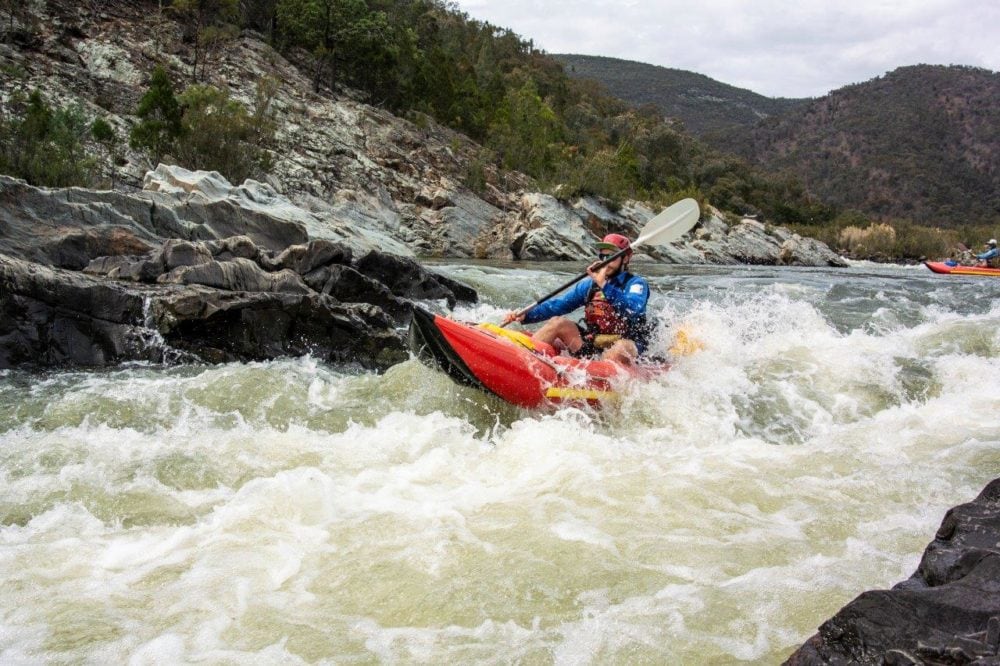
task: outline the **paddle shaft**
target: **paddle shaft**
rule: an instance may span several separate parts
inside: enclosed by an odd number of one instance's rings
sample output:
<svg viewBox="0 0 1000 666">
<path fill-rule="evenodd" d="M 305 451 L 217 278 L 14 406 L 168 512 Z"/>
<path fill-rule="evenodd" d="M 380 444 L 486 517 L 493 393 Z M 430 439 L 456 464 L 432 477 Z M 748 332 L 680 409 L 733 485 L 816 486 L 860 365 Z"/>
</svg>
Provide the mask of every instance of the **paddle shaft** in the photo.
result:
<svg viewBox="0 0 1000 666">
<path fill-rule="evenodd" d="M 543 302 L 548 300 L 588 276 L 588 272 L 584 272 L 545 295 L 541 297 L 531 304 L 515 312 L 518 319 L 536 306 Z M 593 270 L 598 270 L 609 264 L 625 254 L 629 249 L 622 249 L 593 266 Z"/>
</svg>

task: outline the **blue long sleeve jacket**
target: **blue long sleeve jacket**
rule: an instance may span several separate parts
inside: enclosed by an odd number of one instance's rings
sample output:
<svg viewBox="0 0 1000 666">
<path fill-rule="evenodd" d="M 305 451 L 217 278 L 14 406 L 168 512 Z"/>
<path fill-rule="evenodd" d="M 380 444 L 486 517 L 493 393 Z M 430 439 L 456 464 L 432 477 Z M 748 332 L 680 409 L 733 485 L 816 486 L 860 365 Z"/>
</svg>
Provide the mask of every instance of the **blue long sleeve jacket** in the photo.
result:
<svg viewBox="0 0 1000 666">
<path fill-rule="evenodd" d="M 978 254 L 976 255 L 978 259 L 984 261 L 995 258 L 1000 257 L 1000 249 L 996 248 L 992 248 L 984 253 Z"/>
<path fill-rule="evenodd" d="M 618 314 L 629 321 L 630 327 L 639 331 L 645 324 L 646 309 L 649 296 L 649 287 L 646 279 L 623 271 L 608 280 L 602 290 L 604 297 L 614 308 Z M 587 297 L 594 283 L 591 277 L 586 277 L 567 292 L 533 307 L 525 314 L 524 323 L 533 323 L 548 319 L 554 316 L 565 315 L 585 305 Z M 634 340 L 641 354 L 645 351 L 646 343 L 645 335 L 637 335 Z"/>
</svg>

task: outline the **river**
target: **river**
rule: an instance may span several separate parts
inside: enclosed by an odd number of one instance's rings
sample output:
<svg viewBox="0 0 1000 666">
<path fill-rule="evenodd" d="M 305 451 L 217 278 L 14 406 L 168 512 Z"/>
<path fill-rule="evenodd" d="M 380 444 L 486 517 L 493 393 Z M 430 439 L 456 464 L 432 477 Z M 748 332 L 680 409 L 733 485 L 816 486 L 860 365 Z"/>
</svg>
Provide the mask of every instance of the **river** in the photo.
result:
<svg viewBox="0 0 1000 666">
<path fill-rule="evenodd" d="M 847 269 L 644 266 L 653 288 L 662 351 L 681 326 L 703 346 L 653 382 L 629 388 L 621 402 L 599 413 L 569 408 L 547 413 L 527 413 L 452 382 L 413 359 L 379 374 L 305 358 L 215 366 L 129 366 L 103 371 L 0 374 L 0 663 L 101 663 L 422 663 L 627 664 L 780 662 L 826 619 L 863 590 L 890 586 L 912 574 L 948 507 L 970 500 L 1000 469 L 1000 280 L 933 275 L 924 268 L 859 264 Z M 568 279 L 575 265 L 447 262 L 435 268 L 480 290 L 482 303 L 456 312 L 462 319 L 493 319 Z"/>
</svg>

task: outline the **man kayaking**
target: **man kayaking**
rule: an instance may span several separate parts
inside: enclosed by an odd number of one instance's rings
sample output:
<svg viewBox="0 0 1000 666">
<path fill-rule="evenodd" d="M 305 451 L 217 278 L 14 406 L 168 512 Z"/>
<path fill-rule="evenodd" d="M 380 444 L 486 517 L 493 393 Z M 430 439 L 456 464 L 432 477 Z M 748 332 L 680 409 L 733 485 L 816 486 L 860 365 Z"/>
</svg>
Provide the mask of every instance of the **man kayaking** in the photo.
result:
<svg viewBox="0 0 1000 666">
<path fill-rule="evenodd" d="M 981 263 L 978 265 L 994 268 L 1000 267 L 1000 250 L 998 250 L 997 241 L 996 239 L 990 239 L 984 246 L 988 248 L 986 252 L 978 254 L 975 256 Z"/>
<path fill-rule="evenodd" d="M 627 272 L 628 266 L 633 253 L 629 239 L 619 234 L 608 234 L 597 244 L 599 260 L 587 268 L 587 277 L 576 284 L 574 288 L 563 295 L 540 303 L 521 315 L 512 311 L 505 316 L 504 325 L 514 321 L 532 323 L 548 320 L 532 337 L 565 350 L 575 356 L 592 356 L 603 349 L 602 358 L 629 365 L 646 350 L 650 330 L 646 315 L 649 288 L 646 279 Z M 581 307 L 585 307 L 583 322 L 579 324 L 563 316 Z M 619 250 L 626 250 L 625 254 L 605 266 L 598 267 L 600 263 Z"/>
</svg>

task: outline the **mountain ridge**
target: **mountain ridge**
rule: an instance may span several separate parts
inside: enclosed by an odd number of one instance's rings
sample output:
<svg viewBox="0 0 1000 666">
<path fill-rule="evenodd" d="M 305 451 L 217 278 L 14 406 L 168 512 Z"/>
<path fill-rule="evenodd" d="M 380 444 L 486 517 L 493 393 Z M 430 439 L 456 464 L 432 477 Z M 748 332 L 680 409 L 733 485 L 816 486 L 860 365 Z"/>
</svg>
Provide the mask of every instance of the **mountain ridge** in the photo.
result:
<svg viewBox="0 0 1000 666">
<path fill-rule="evenodd" d="M 714 148 L 739 157 L 770 172 L 796 178 L 809 193 L 842 210 L 854 210 L 877 219 L 902 220 L 947 227 L 970 223 L 980 225 L 1000 222 L 1000 74 L 987 69 L 961 65 L 905 65 L 868 81 L 853 83 L 813 99 L 775 99 L 725 84 L 700 74 L 614 58 L 555 54 L 571 77 L 597 80 L 612 94 L 632 104 L 654 104 L 664 115 L 679 119 L 689 131 Z"/>
<path fill-rule="evenodd" d="M 548 54 L 562 64 L 570 77 L 596 80 L 615 96 L 635 105 L 652 104 L 659 108 L 666 116 L 680 120 L 688 131 L 697 136 L 735 126 L 749 126 L 764 118 L 780 113 L 806 102 L 807 98 L 771 98 L 752 91 L 721 82 L 699 73 L 617 58 L 572 54 Z"/>
<path fill-rule="evenodd" d="M 810 192 L 841 208 L 856 209 L 881 218 L 901 218 L 927 224 L 953 226 L 965 222 L 984 224 L 1000 221 L 1000 73 L 968 66 L 915 65 L 901 67 L 868 81 L 846 86 L 777 117 L 767 118 L 745 132 L 726 130 L 705 137 L 705 141 L 774 171 L 794 172 Z"/>
</svg>

